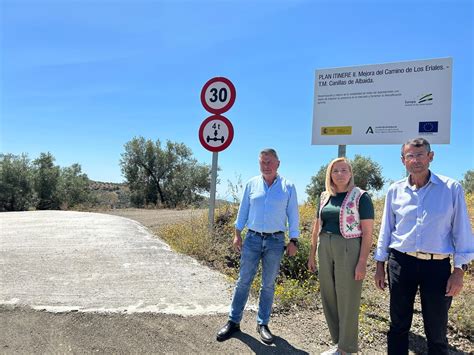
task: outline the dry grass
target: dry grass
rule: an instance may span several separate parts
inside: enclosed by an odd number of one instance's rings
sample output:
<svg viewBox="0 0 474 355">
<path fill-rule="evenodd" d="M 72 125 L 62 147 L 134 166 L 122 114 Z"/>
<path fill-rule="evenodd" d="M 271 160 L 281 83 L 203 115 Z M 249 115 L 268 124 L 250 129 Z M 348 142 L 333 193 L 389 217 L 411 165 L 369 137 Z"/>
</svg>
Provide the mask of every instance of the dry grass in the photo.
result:
<svg viewBox="0 0 474 355">
<path fill-rule="evenodd" d="M 209 233 L 207 212 L 197 213 L 191 216 L 189 220 L 176 224 L 165 225 L 156 229 L 157 234 L 162 238 L 175 250 L 182 253 L 190 255 L 228 275 L 235 277 L 238 269 L 239 257 L 232 249 L 232 242 L 234 229 L 233 224 L 236 215 L 237 207 L 232 205 L 225 205 L 216 210 L 215 215 L 215 227 L 213 233 Z"/>
<path fill-rule="evenodd" d="M 172 224 L 159 228 L 159 236 L 165 236 L 164 238 L 170 246 L 178 252 L 190 255 L 200 260 L 208 260 L 209 258 L 208 252 L 211 241 L 211 237 L 207 231 L 207 216 L 203 214 L 199 216 L 193 216 L 189 222 L 177 224 Z"/>
</svg>

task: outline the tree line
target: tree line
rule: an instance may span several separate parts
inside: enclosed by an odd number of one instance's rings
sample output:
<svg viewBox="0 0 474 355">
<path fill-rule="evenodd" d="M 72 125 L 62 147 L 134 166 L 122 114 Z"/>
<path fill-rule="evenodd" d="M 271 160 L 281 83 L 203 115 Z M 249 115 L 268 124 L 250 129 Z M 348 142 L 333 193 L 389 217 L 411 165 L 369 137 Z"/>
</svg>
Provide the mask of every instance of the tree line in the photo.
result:
<svg viewBox="0 0 474 355">
<path fill-rule="evenodd" d="M 160 140 L 154 141 L 140 137 L 135 137 L 124 145 L 124 149 L 119 164 L 128 189 L 126 193 L 118 197 L 114 195 L 114 200 L 122 200 L 121 206 L 148 207 L 162 207 L 171 208 L 198 205 L 206 200 L 206 195 L 210 190 L 210 181 L 211 169 L 209 165 L 198 162 L 193 156 L 191 149 L 182 143 L 168 141 L 163 145 Z M 67 209 L 79 206 L 93 207 L 100 204 L 99 197 L 91 186 L 92 182 L 77 163 L 67 167 L 56 166 L 54 156 L 48 152 L 31 161 L 27 155 L 0 154 L 0 211 L 21 211 L 33 209 L 41 210 L 56 209 Z M 355 184 L 365 190 L 374 192 L 380 190 L 387 181 L 383 177 L 380 165 L 367 157 L 356 155 L 352 162 L 354 173 Z M 327 165 L 322 165 L 306 187 L 309 201 L 314 204 L 325 187 L 325 176 Z M 467 193 L 474 193 L 474 170 L 468 170 L 461 183 Z M 109 199 L 113 196 L 109 193 L 100 197 Z"/>
<path fill-rule="evenodd" d="M 139 136 L 124 144 L 124 151 L 121 156 L 120 165 L 129 192 L 124 196 L 129 201 L 121 205 L 140 207 L 150 206 L 171 208 L 194 205 L 201 203 L 210 189 L 210 166 L 198 162 L 193 156 L 191 149 L 182 143 L 168 141 L 163 146 L 159 140 L 154 142 Z M 0 211 L 49 210 L 67 209 L 80 206 L 94 207 L 100 204 L 104 197 L 114 200 L 123 199 L 124 195 L 117 197 L 111 192 L 100 195 L 92 186 L 92 182 L 77 163 L 63 168 L 55 164 L 55 157 L 48 152 L 31 161 L 27 154 L 16 155 L 12 154 L 0 154 Z"/>
<path fill-rule="evenodd" d="M 76 164 L 62 168 L 54 164 L 55 159 L 50 152 L 41 154 L 37 159 L 31 161 L 26 154 L 19 155 L 7 154 L 0 154 L 0 211 L 22 211 L 34 208 L 38 210 L 67 209 L 85 202 L 90 198 L 89 181 L 87 175 L 83 173 L 80 165 Z"/>
</svg>

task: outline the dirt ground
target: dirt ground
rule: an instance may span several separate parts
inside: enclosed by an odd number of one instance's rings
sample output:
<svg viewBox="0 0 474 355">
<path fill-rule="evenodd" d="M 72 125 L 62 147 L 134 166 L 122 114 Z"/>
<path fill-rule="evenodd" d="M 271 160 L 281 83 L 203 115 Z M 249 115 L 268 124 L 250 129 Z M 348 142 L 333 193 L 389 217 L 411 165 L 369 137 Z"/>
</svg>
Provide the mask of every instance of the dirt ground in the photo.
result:
<svg viewBox="0 0 474 355">
<path fill-rule="evenodd" d="M 24 309 L 3 307 L 1 311 L 0 352 L 9 354 L 28 353 L 95 353 L 124 354 L 135 353 L 139 354 L 156 353 L 234 353 L 284 354 L 319 353 L 320 344 L 304 334 L 293 319 L 290 323 L 296 328 L 290 329 L 287 323 L 288 319 L 275 319 L 272 324 L 272 329 L 277 337 L 274 346 L 266 346 L 258 340 L 254 326 L 255 314 L 251 312 L 247 313 L 242 324 L 242 332 L 234 338 L 222 343 L 215 341 L 215 333 L 226 321 L 226 315 L 212 316 L 185 317 L 152 313 L 142 314 L 126 314 L 62 313 L 51 313 Z"/>
<path fill-rule="evenodd" d="M 330 348 L 328 331 L 321 311 L 306 312 L 294 312 L 290 314 L 274 314 L 270 326 L 275 338 L 274 345 L 268 346 L 259 341 L 255 328 L 255 313 L 251 311 L 246 313 L 241 324 L 242 332 L 224 342 L 216 342 L 215 337 L 216 331 L 227 321 L 224 315 L 186 317 L 153 313 L 120 314 L 116 313 L 105 314 L 72 312 L 64 313 L 52 313 L 22 308 L 4 307 L 0 308 L 0 354 L 75 353 L 126 354 L 201 353 L 212 354 L 216 353 L 225 354 L 247 353 L 266 354 L 317 354 Z M 385 354 L 384 335 L 379 333 L 372 344 L 360 344 L 360 354 Z M 420 335 L 411 334 L 410 345 L 412 353 L 426 353 L 426 343 Z M 468 354 L 459 348 L 451 348 L 451 354 Z"/>
<path fill-rule="evenodd" d="M 0 311 L 0 354 L 56 353 L 94 353 L 123 354 L 136 353 L 140 354 L 163 353 L 247 353 L 270 354 L 316 354 L 326 350 L 330 345 L 330 339 L 321 309 L 313 310 L 297 310 L 284 314 L 275 313 L 272 317 L 270 328 L 276 337 L 273 346 L 267 346 L 259 341 L 255 328 L 255 312 L 247 311 L 242 322 L 242 331 L 233 338 L 221 343 L 215 340 L 216 331 L 226 322 L 226 314 L 187 317 L 154 313 L 84 313 L 78 312 L 54 313 L 15 306 L 1 306 Z M 129 210 L 116 210 L 109 213 L 134 219 L 151 229 L 163 223 L 170 223 L 187 218 L 197 211 Z M 369 341 L 361 341 L 361 354 L 386 353 L 385 329 L 374 329 Z M 414 319 L 413 329 L 417 332 L 410 335 L 410 347 L 412 353 L 426 353 L 426 348 L 419 316 Z M 450 335 L 451 353 L 468 353 L 474 351 L 473 345 L 465 338 L 459 339 Z"/>
<path fill-rule="evenodd" d="M 158 210 L 148 209 L 129 208 L 127 209 L 118 209 L 103 211 L 95 211 L 99 213 L 105 213 L 124 217 L 132 219 L 140 223 L 149 229 L 152 230 L 167 224 L 171 224 L 188 219 L 193 218 L 191 217 L 201 215 L 204 211 L 199 209 L 177 210 L 170 210 L 162 209 Z"/>
</svg>

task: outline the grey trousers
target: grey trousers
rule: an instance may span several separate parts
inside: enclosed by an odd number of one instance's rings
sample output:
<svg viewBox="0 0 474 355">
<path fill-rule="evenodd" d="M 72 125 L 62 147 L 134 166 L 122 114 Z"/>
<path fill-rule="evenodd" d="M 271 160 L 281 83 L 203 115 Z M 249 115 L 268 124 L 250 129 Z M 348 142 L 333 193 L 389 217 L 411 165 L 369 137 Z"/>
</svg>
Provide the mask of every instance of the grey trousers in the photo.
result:
<svg viewBox="0 0 474 355">
<path fill-rule="evenodd" d="M 319 264 L 320 291 L 324 313 L 333 342 L 343 351 L 353 353 L 358 351 L 358 320 L 362 286 L 362 280 L 358 281 L 354 279 L 356 266 L 359 258 L 361 243 L 361 238 L 357 238 L 347 239 L 338 234 L 334 234 L 322 232 L 319 238 L 318 256 Z"/>
</svg>

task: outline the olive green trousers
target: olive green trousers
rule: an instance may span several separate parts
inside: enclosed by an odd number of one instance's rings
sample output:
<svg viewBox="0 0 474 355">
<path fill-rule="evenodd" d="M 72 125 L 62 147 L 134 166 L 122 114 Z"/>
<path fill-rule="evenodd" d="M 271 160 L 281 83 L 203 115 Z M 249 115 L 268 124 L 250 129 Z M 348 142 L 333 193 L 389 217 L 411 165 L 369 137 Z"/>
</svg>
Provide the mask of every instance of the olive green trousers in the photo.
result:
<svg viewBox="0 0 474 355">
<path fill-rule="evenodd" d="M 322 232 L 319 238 L 319 245 L 318 250 L 320 289 L 323 308 L 328 327 L 334 344 L 338 344 L 339 349 L 347 352 L 354 353 L 358 351 L 358 320 L 362 286 L 362 280 L 358 281 L 355 280 L 355 269 L 359 258 L 361 243 L 361 238 L 357 238 L 347 239 L 338 234 Z"/>
</svg>

